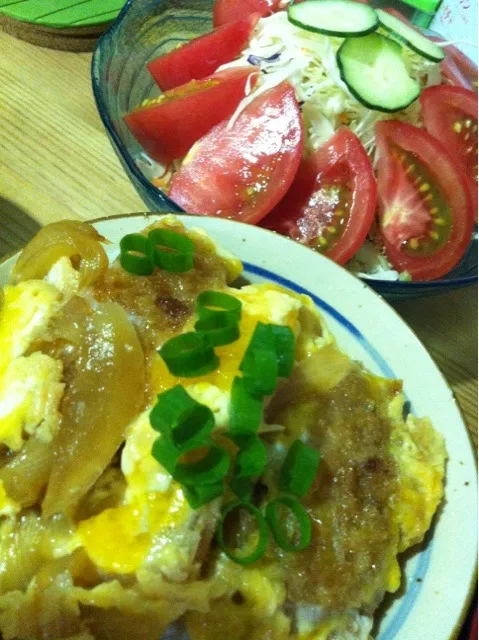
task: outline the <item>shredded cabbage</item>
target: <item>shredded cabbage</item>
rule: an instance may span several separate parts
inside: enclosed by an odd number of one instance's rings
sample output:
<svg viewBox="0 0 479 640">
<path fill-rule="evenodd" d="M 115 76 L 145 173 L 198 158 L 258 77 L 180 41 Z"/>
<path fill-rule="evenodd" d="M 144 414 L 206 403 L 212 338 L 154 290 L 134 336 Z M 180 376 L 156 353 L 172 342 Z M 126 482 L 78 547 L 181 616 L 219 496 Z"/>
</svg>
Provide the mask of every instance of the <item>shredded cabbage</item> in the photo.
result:
<svg viewBox="0 0 479 640">
<path fill-rule="evenodd" d="M 232 128 L 240 115 L 257 97 L 286 80 L 292 85 L 301 108 L 305 125 L 306 147 L 314 151 L 324 144 L 340 126 L 346 125 L 357 135 L 371 158 L 374 168 L 377 164 L 375 137 L 375 125 L 379 120 L 398 119 L 421 127 L 420 101 L 415 101 L 406 109 L 390 114 L 372 110 L 361 104 L 351 93 L 341 78 L 336 58 L 337 51 L 343 42 L 342 38 L 327 36 L 305 30 L 288 21 L 287 11 L 281 11 L 260 20 L 248 45 L 237 59 L 222 66 L 218 70 L 252 65 L 252 72 L 245 89 L 245 96 L 230 119 L 228 127 Z M 348 269 L 360 276 L 388 280 L 407 280 L 410 276 L 396 272 L 385 256 L 383 248 L 370 237 L 347 265 Z M 440 64 L 427 60 L 406 47 L 402 47 L 402 55 L 410 76 L 418 81 L 422 87 L 441 84 Z M 175 172 L 181 164 L 181 159 L 166 167 L 153 162 L 144 154 L 138 161 L 139 166 L 148 177 L 155 175 L 153 182 L 159 188 L 167 190 Z M 252 78 L 258 74 L 253 67 L 260 67 L 261 73 L 256 85 L 252 88 Z M 287 6 L 289 0 L 283 0 L 282 5 Z"/>
<path fill-rule="evenodd" d="M 346 84 L 342 81 L 336 59 L 336 53 L 344 39 L 307 31 L 290 23 L 286 11 L 281 11 L 260 20 L 248 45 L 243 51 L 240 57 L 231 63 L 224 65 L 219 69 L 243 66 L 253 62 L 260 67 L 263 73 L 255 88 L 243 99 L 230 121 L 230 127 L 234 124 L 241 112 L 258 96 L 285 80 L 289 81 L 295 90 L 297 98 L 301 105 L 305 122 L 307 145 L 316 151 L 342 125 L 347 125 L 359 138 L 370 155 L 374 158 L 375 145 L 374 128 L 377 121 L 394 118 L 416 125 L 420 125 L 420 109 L 417 101 L 404 110 L 391 114 L 371 110 L 360 103 L 350 92 Z M 403 46 L 403 57 L 410 75 L 423 86 L 439 84 L 441 80 L 439 64 L 427 60 Z"/>
</svg>

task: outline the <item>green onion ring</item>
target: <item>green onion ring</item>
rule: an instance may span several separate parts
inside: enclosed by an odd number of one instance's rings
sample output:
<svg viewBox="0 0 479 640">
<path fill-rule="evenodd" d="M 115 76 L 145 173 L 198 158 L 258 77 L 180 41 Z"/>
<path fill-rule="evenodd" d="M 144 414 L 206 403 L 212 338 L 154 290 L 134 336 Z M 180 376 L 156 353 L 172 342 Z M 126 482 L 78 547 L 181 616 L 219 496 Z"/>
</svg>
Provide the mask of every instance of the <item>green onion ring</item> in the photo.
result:
<svg viewBox="0 0 479 640">
<path fill-rule="evenodd" d="M 162 228 L 150 231 L 148 235 L 148 248 L 151 261 L 158 267 L 170 272 L 186 272 L 193 268 L 194 262 L 194 243 L 186 236 L 170 230 Z"/>
<path fill-rule="evenodd" d="M 224 486 L 222 482 L 219 482 L 214 484 L 202 486 L 183 486 L 182 489 L 184 495 L 190 507 L 195 510 L 217 498 L 223 495 L 224 490 Z"/>
<path fill-rule="evenodd" d="M 148 239 L 140 234 L 136 233 L 125 235 L 120 242 L 120 263 L 123 269 L 129 273 L 136 275 L 146 276 L 152 273 L 154 269 L 153 263 L 148 254 Z"/>
<path fill-rule="evenodd" d="M 251 478 L 238 478 L 233 476 L 229 482 L 229 486 L 235 495 L 244 500 L 250 500 L 253 494 L 254 482 Z"/>
<path fill-rule="evenodd" d="M 209 436 L 215 425 L 213 412 L 206 406 L 199 403 L 189 396 L 183 386 L 177 384 L 176 386 L 158 395 L 156 404 L 150 413 L 150 424 L 157 431 L 170 438 L 178 450 L 182 453 L 193 448 L 209 442 Z"/>
<path fill-rule="evenodd" d="M 172 474 L 174 479 L 182 484 L 190 486 L 200 486 L 214 484 L 223 480 L 228 473 L 231 465 L 231 460 L 226 450 L 210 441 L 208 445 L 209 450 L 205 456 L 197 462 L 187 463 L 177 462 L 175 470 Z"/>
<path fill-rule="evenodd" d="M 240 565 L 246 566 L 255 562 L 261 558 L 265 553 L 268 541 L 268 527 L 265 519 L 259 510 L 251 503 L 247 501 L 239 499 L 230 502 L 222 508 L 222 513 L 217 532 L 217 541 L 219 546 L 228 558 Z M 250 555 L 246 556 L 238 555 L 228 549 L 224 540 L 224 527 L 225 521 L 228 515 L 236 509 L 245 509 L 253 516 L 256 521 L 259 537 L 257 547 Z"/>
<path fill-rule="evenodd" d="M 158 352 L 165 362 L 171 374 L 180 377 L 195 377 L 207 374 L 219 367 L 219 357 L 215 354 L 213 346 L 203 334 L 192 332 L 188 332 L 174 337 L 169 340 L 160 348 Z"/>
<path fill-rule="evenodd" d="M 259 436 L 255 435 L 233 438 L 233 440 L 239 448 L 235 461 L 234 478 L 241 479 L 259 476 L 263 473 L 267 460 L 267 455 L 264 443 Z"/>
<path fill-rule="evenodd" d="M 311 542 L 312 536 L 312 529 L 311 520 L 307 512 L 297 499 L 288 497 L 281 497 L 271 502 L 266 506 L 265 515 L 266 519 L 270 526 L 274 539 L 279 546 L 286 551 L 296 552 L 301 551 L 308 547 Z M 278 510 L 278 505 L 283 505 L 291 511 L 297 520 L 300 532 L 300 539 L 298 544 L 292 544 L 284 532 Z"/>
<path fill-rule="evenodd" d="M 287 326 L 258 322 L 256 326 L 247 349 L 241 367 L 245 365 L 252 353 L 259 349 L 264 349 L 273 350 L 276 356 L 278 368 L 278 376 L 283 377 L 287 377 L 291 374 L 294 363 L 295 353 L 295 339 L 293 331 Z"/>
<path fill-rule="evenodd" d="M 289 450 L 284 461 L 280 472 L 279 485 L 281 490 L 285 492 L 294 494 L 296 497 L 301 498 L 309 491 L 315 479 L 318 469 L 320 461 L 320 452 L 298 440 L 294 441 Z"/>
<path fill-rule="evenodd" d="M 152 448 L 152 455 L 168 472 L 178 482 L 183 485 L 199 487 L 201 486 L 215 484 L 222 481 L 229 472 L 231 461 L 227 451 L 209 440 L 206 444 L 190 449 L 186 452 L 181 452 L 167 436 L 163 436 L 156 439 Z M 180 462 L 180 457 L 186 453 L 191 453 L 200 448 L 208 447 L 208 452 L 198 462 L 188 463 Z"/>
<path fill-rule="evenodd" d="M 237 321 L 229 317 L 219 314 L 214 316 L 199 319 L 195 324 L 195 330 L 199 333 L 205 335 L 214 346 L 223 346 L 235 342 L 240 336 L 239 326 Z"/>
<path fill-rule="evenodd" d="M 169 438 L 165 436 L 160 436 L 154 442 L 152 448 L 152 455 L 157 462 L 171 475 L 173 476 L 181 453 L 174 445 Z"/>
<path fill-rule="evenodd" d="M 200 320 L 205 320 L 212 317 L 216 317 L 220 316 L 229 318 L 233 321 L 239 322 L 241 318 L 241 314 L 242 304 L 240 300 L 226 293 L 216 291 L 208 290 L 202 292 L 197 298 L 197 315 Z"/>
<path fill-rule="evenodd" d="M 290 376 L 294 365 L 295 355 L 295 338 L 294 333 L 290 327 L 286 326 L 271 324 L 271 329 L 275 345 L 278 362 L 278 376 L 286 378 Z"/>
<path fill-rule="evenodd" d="M 229 432 L 231 436 L 244 436 L 256 434 L 261 423 L 263 415 L 263 401 L 252 396 L 248 391 L 243 378 L 236 377 L 233 382 L 231 390 L 230 401 L 230 427 Z"/>
<path fill-rule="evenodd" d="M 245 386 L 248 392 L 255 397 L 261 398 L 265 396 L 269 396 L 273 394 L 277 385 L 278 369 L 278 364 L 276 354 L 273 349 L 263 348 L 247 349 L 239 369 L 243 372 L 243 378 Z"/>
</svg>

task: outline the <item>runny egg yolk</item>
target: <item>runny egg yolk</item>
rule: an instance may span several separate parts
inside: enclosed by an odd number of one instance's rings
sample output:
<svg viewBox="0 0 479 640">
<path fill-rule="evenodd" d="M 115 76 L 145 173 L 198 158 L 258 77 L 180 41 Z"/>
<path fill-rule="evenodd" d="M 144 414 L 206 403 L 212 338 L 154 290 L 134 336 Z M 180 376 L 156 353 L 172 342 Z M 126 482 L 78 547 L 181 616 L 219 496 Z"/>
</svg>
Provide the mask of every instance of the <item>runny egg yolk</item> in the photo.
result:
<svg viewBox="0 0 479 640">
<path fill-rule="evenodd" d="M 103 570 L 118 573 L 131 573 L 137 571 L 161 543 L 163 531 L 167 537 L 169 531 L 184 526 L 191 511 L 178 484 L 174 482 L 164 487 L 164 473 L 151 454 L 151 447 L 157 435 L 151 428 L 147 414 L 131 426 L 122 456 L 122 466 L 128 486 L 126 496 L 127 504 L 104 512 L 80 523 L 78 530 L 81 542 L 91 560 Z M 151 373 L 151 387 L 157 393 L 167 390 L 179 383 L 189 388 L 198 383 L 211 388 L 216 387 L 225 393 L 229 392 L 234 378 L 238 373 L 243 356 L 258 322 L 288 325 L 296 334 L 298 330 L 298 314 L 303 302 L 279 288 L 268 285 L 257 285 L 228 293 L 238 297 L 243 303 L 240 325 L 240 338 L 232 344 L 215 348 L 221 362 L 218 370 L 200 378 L 177 378 L 171 374 L 160 356 L 155 359 Z"/>
<path fill-rule="evenodd" d="M 298 313 L 302 303 L 297 299 L 280 290 L 269 285 L 258 285 L 253 287 L 247 287 L 241 291 L 228 293 L 239 298 L 243 302 L 242 313 L 239 327 L 240 335 L 238 340 L 228 345 L 217 347 L 215 350 L 220 359 L 220 367 L 208 375 L 197 378 L 183 378 L 172 375 L 169 371 L 163 359 L 158 355 L 153 363 L 151 378 L 153 388 L 158 394 L 178 384 L 188 387 L 200 383 L 209 383 L 224 391 L 230 390 L 234 377 L 238 374 L 240 365 L 247 347 L 258 322 L 278 324 L 289 326 L 297 334 Z"/>
<path fill-rule="evenodd" d="M 139 496 L 130 504 L 108 509 L 93 517 L 79 523 L 78 534 L 82 545 L 90 558 L 97 566 L 106 571 L 126 574 L 135 572 L 144 562 L 155 540 L 161 538 L 162 532 L 181 525 L 188 515 L 188 506 L 177 484 L 173 483 L 165 493 L 147 493 Z"/>
</svg>

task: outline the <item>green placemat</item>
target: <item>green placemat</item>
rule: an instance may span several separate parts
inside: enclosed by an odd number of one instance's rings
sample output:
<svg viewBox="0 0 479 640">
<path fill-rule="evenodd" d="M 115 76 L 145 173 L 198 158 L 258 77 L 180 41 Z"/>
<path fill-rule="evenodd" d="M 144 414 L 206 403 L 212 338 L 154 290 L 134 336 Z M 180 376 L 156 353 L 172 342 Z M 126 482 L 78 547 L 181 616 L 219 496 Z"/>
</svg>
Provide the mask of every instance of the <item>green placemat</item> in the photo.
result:
<svg viewBox="0 0 479 640">
<path fill-rule="evenodd" d="M 17 20 L 54 28 L 79 27 L 102 24 L 115 19 L 126 0 L 0 0 L 0 13 Z"/>
</svg>

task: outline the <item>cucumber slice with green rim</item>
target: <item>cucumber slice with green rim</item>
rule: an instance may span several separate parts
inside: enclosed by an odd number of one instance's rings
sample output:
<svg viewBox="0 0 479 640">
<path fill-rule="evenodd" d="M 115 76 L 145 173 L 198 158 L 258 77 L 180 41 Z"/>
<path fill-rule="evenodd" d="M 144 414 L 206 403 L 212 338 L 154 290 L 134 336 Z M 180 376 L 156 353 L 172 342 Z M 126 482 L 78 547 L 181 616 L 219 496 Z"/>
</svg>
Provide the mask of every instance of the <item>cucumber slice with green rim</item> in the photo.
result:
<svg viewBox="0 0 479 640">
<path fill-rule="evenodd" d="M 378 15 L 370 6 L 349 0 L 307 0 L 299 4 L 290 5 L 288 12 L 289 21 L 303 29 L 331 36 L 346 37 L 358 37 L 366 35 L 376 30 L 379 25 Z"/>
<path fill-rule="evenodd" d="M 393 36 L 403 43 L 415 52 L 428 60 L 435 62 L 441 62 L 445 57 L 445 51 L 435 43 L 424 36 L 394 16 L 380 9 L 376 10 L 381 26 L 389 32 Z"/>
<path fill-rule="evenodd" d="M 341 77 L 357 100 L 372 110 L 387 112 L 395 112 L 405 108 L 420 96 L 421 88 L 417 82 L 410 77 L 401 54 L 402 50 L 400 45 L 388 38 L 375 33 L 361 38 L 346 39 L 337 52 L 337 60 Z"/>
</svg>

